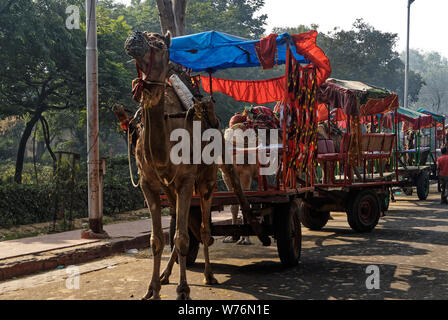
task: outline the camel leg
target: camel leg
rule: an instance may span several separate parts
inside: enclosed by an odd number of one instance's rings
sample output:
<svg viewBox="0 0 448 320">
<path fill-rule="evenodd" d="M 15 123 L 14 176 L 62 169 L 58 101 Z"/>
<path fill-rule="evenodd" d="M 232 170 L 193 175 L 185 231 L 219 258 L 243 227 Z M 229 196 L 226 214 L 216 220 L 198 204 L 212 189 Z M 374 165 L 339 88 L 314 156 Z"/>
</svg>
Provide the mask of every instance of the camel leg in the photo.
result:
<svg viewBox="0 0 448 320">
<path fill-rule="evenodd" d="M 240 174 L 240 180 L 242 188 L 246 191 L 251 189 L 250 188 L 252 183 L 253 173 L 248 170 L 252 169 L 253 168 L 247 167 L 248 171 L 242 171 Z M 240 240 L 237 241 L 237 244 L 242 245 L 251 245 L 252 243 L 249 237 L 247 236 L 242 236 Z M 238 213 L 238 211 L 237 210 L 236 217 Z"/>
<path fill-rule="evenodd" d="M 231 205 L 232 220 L 232 224 L 235 225 L 237 222 L 237 218 L 239 209 L 239 205 Z M 226 186 L 229 191 L 233 191 L 232 184 L 230 180 L 230 177 L 222 170 L 221 169 L 222 175 L 222 177 Z M 233 243 L 237 241 L 239 237 L 232 236 L 228 236 L 223 239 L 223 243 Z"/>
<path fill-rule="evenodd" d="M 169 278 L 171 274 L 173 266 L 176 260 L 177 256 L 177 254 L 175 248 L 173 247 L 170 258 L 169 262 L 160 276 L 161 283 L 162 285 L 170 283 L 169 282 Z M 173 188 L 174 187 L 165 188 L 167 187 L 163 188 L 164 193 L 166 194 L 173 208 L 176 208 L 176 201 L 175 192 Z"/>
<path fill-rule="evenodd" d="M 160 195 L 159 193 L 160 187 L 155 184 L 151 185 L 145 180 L 141 179 L 141 188 L 150 210 L 152 223 L 151 241 L 151 245 L 154 258 L 153 267 L 153 275 L 147 292 L 143 299 L 145 300 L 152 299 L 156 300 L 160 299 L 160 293 L 161 285 L 159 276 L 161 260 L 164 246 L 164 240 L 161 219 L 161 210 Z"/>
<path fill-rule="evenodd" d="M 216 182 L 215 180 L 211 181 L 207 181 L 200 184 L 200 194 L 202 218 L 202 222 L 200 232 L 203 245 L 204 253 L 205 266 L 204 271 L 204 283 L 208 285 L 219 284 L 213 274 L 209 257 L 209 252 L 208 248 L 211 243 L 213 243 L 211 237 L 210 223 L 211 207 L 212 195 Z M 215 174 L 210 176 L 216 176 L 216 172 L 213 173 Z"/>
<path fill-rule="evenodd" d="M 176 207 L 176 231 L 174 239 L 175 249 L 177 253 L 180 270 L 179 283 L 176 290 L 178 300 L 190 300 L 190 289 L 187 282 L 186 275 L 186 259 L 188 254 L 189 244 L 188 221 L 188 217 L 190 209 L 190 205 L 195 178 L 193 174 L 185 176 L 181 181 L 176 181 L 177 196 Z"/>
<path fill-rule="evenodd" d="M 230 210 L 231 208 L 232 218 L 232 223 L 234 226 L 237 222 L 237 220 L 239 209 L 239 205 L 231 205 Z M 225 243 L 235 243 L 238 239 L 240 237 L 236 236 L 228 236 L 224 238 L 222 242 Z"/>
</svg>

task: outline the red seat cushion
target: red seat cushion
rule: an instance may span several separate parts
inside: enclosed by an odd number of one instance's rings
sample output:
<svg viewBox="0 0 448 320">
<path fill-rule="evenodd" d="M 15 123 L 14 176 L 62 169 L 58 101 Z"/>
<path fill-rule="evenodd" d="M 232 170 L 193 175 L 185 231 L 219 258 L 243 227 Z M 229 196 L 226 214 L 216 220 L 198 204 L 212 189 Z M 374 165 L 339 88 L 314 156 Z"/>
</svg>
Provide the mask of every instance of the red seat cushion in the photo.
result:
<svg viewBox="0 0 448 320">
<path fill-rule="evenodd" d="M 326 161 L 337 160 L 341 158 L 342 157 L 340 153 L 327 153 L 325 154 L 318 154 L 317 158 L 319 159 L 317 160 L 322 160 Z"/>
</svg>

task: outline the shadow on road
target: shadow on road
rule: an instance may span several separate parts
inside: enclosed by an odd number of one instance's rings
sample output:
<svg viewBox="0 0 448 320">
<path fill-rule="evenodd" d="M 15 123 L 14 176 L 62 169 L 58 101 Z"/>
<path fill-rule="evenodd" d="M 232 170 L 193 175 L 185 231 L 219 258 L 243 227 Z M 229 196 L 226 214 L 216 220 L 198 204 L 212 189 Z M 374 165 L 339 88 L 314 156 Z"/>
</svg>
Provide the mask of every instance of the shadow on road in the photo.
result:
<svg viewBox="0 0 448 320">
<path fill-rule="evenodd" d="M 434 268 L 417 266 L 407 263 L 409 259 L 419 256 L 423 257 L 431 253 L 428 249 L 422 248 L 422 244 L 446 245 L 448 241 L 446 232 L 424 229 L 448 225 L 448 214 L 430 213 L 421 210 L 413 211 L 400 210 L 400 214 L 392 212 L 381 220 L 380 227 L 369 233 L 360 234 L 353 231 L 348 227 L 328 227 L 319 232 L 306 233 L 303 237 L 302 259 L 298 267 L 286 269 L 281 266 L 274 245 L 267 249 L 257 245 L 251 250 L 246 248 L 239 250 L 234 246 L 213 253 L 213 259 L 220 258 L 247 259 L 249 264 L 244 265 L 219 263 L 212 263 L 215 273 L 228 274 L 229 278 L 218 287 L 252 295 L 257 299 L 448 299 L 448 272 Z M 365 272 L 369 264 L 377 264 L 380 270 L 380 289 L 366 289 L 366 279 L 370 276 Z M 191 270 L 202 272 L 204 265 L 198 262 Z M 391 264 L 392 259 L 398 263 Z M 250 263 L 249 260 L 259 260 Z"/>
</svg>

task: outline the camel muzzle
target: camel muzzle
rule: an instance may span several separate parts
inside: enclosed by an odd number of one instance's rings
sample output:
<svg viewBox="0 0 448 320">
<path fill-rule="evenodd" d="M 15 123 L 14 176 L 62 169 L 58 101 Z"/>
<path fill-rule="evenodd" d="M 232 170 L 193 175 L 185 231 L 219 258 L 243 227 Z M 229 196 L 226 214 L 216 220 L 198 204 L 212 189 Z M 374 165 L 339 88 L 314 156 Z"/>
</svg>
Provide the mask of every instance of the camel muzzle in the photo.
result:
<svg viewBox="0 0 448 320">
<path fill-rule="evenodd" d="M 132 57 L 136 59 L 142 58 L 151 48 L 145 36 L 142 32 L 138 31 L 133 31 L 128 37 L 126 40 L 125 45 L 125 49 L 127 54 Z"/>
</svg>

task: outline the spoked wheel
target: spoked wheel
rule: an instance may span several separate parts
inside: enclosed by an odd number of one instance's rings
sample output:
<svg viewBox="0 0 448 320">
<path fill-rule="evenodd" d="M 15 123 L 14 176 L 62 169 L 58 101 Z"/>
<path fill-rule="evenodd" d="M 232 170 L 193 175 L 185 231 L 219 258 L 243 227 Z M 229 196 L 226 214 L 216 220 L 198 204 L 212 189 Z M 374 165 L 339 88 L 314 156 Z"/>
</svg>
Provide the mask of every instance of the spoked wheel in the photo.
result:
<svg viewBox="0 0 448 320">
<path fill-rule="evenodd" d="M 196 259 L 198 254 L 200 243 L 190 229 L 189 230 L 189 248 L 187 257 L 186 261 L 186 265 L 189 267 L 194 265 Z M 170 225 L 170 242 L 171 250 L 173 250 L 174 244 L 174 239 L 176 227 L 176 218 L 172 216 L 171 218 Z M 178 261 L 176 258 L 176 262 Z"/>
<path fill-rule="evenodd" d="M 302 238 L 301 229 L 301 225 L 299 217 L 299 205 L 298 200 L 292 200 L 287 204 L 278 205 L 275 207 L 274 218 L 274 230 L 277 241 L 277 247 L 279 256 L 282 264 L 286 267 L 292 267 L 298 265 L 301 253 L 301 242 Z"/>
<path fill-rule="evenodd" d="M 311 230 L 321 230 L 327 223 L 330 217 L 330 212 L 326 211 L 327 212 L 320 212 L 312 209 L 307 206 L 301 201 L 299 205 L 299 214 L 300 220 L 303 225 Z"/>
<path fill-rule="evenodd" d="M 370 191 L 362 191 L 356 195 L 355 199 L 349 207 L 347 211 L 347 219 L 349 224 L 352 229 L 358 232 L 368 232 L 374 229 L 378 222 L 380 217 L 380 202 L 376 194 Z"/>
<path fill-rule="evenodd" d="M 429 180 L 429 176 L 427 172 L 425 171 L 424 171 L 420 173 L 417 178 L 417 194 L 419 199 L 422 200 L 426 200 L 428 196 L 429 192 L 429 185 L 430 187 Z"/>
</svg>

